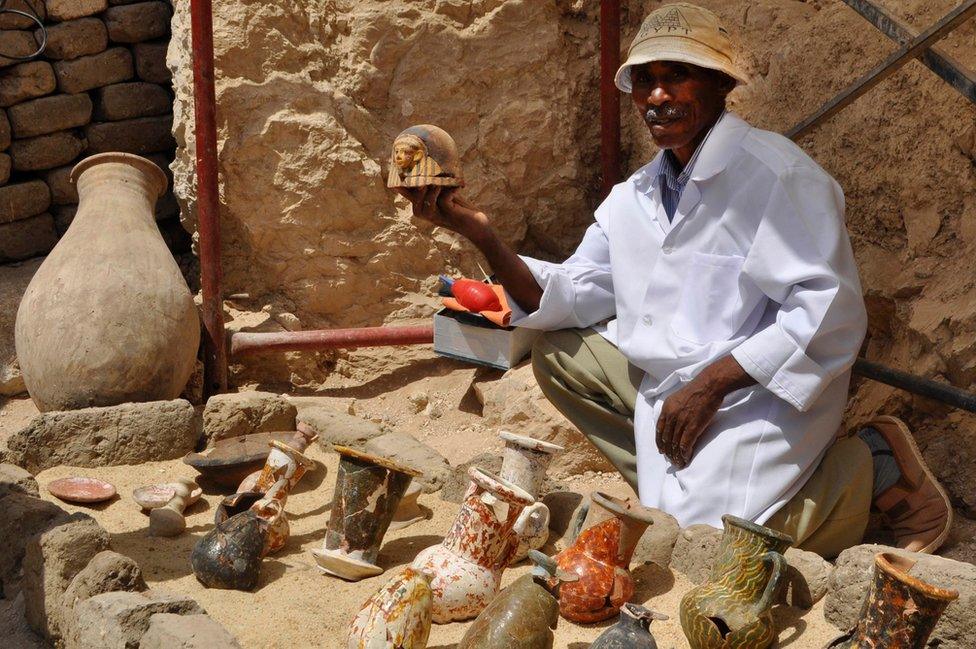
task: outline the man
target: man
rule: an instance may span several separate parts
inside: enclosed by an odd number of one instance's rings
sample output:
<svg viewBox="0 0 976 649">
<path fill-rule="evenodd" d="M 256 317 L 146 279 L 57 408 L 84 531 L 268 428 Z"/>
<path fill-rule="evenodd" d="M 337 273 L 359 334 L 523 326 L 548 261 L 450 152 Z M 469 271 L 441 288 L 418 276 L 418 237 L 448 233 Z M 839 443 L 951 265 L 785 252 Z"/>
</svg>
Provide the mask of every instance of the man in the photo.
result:
<svg viewBox="0 0 976 649">
<path fill-rule="evenodd" d="M 899 546 L 931 553 L 944 541 L 952 517 L 948 499 L 924 463 L 907 429 L 895 418 L 879 418 L 852 437 L 834 442 L 845 406 L 852 366 L 867 327 L 857 270 L 843 220 L 844 202 L 840 186 L 797 146 L 779 135 L 756 129 L 725 110 L 726 95 L 746 78 L 736 63 L 728 33 L 710 11 L 684 3 L 663 6 L 646 18 L 615 78 L 618 89 L 630 94 L 661 154 L 609 193 L 574 255 L 560 265 L 518 256 L 499 240 L 486 216 L 450 190 L 401 191 L 411 200 L 415 214 L 465 235 L 484 253 L 514 304 L 513 325 L 545 330 L 533 351 L 533 366 L 543 392 L 616 467 L 648 506 L 662 508 L 684 525 L 703 523 L 720 526 L 722 514 L 730 513 L 793 535 L 798 546 L 831 556 L 861 541 L 872 503 L 888 515 Z"/>
</svg>

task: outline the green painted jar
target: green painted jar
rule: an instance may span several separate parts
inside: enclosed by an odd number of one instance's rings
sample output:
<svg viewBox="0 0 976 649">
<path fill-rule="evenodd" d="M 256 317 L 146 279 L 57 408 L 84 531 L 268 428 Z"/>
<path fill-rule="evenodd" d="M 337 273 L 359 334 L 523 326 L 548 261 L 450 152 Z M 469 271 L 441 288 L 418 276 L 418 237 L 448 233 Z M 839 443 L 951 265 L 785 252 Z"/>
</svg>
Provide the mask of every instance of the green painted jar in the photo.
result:
<svg viewBox="0 0 976 649">
<path fill-rule="evenodd" d="M 780 580 L 786 572 L 786 561 L 782 553 L 794 542 L 791 537 L 731 515 L 725 515 L 723 519 L 724 533 L 718 554 L 707 582 L 685 593 L 680 604 L 680 623 L 692 649 L 764 649 L 772 644 L 777 634 L 770 611 Z"/>
</svg>

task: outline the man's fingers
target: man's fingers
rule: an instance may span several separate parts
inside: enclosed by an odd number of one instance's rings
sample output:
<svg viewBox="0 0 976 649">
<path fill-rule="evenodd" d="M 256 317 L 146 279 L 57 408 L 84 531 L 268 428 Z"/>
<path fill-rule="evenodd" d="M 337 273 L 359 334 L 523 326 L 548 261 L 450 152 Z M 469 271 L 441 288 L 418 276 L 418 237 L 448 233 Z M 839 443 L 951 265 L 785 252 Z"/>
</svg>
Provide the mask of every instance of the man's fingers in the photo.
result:
<svg viewBox="0 0 976 649">
<path fill-rule="evenodd" d="M 669 416 L 666 409 L 662 409 L 662 411 L 658 418 L 656 425 L 656 444 L 658 451 L 662 454 L 666 454 L 666 449 L 664 439 L 665 430 Z"/>
</svg>

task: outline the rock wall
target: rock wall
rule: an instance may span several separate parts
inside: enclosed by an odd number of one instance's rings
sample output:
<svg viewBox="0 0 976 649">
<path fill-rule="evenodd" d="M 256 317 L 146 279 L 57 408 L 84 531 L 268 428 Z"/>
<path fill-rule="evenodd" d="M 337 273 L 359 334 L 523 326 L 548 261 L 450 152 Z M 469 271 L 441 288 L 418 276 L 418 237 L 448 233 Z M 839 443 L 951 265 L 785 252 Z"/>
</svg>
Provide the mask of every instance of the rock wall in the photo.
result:
<svg viewBox="0 0 976 649">
<path fill-rule="evenodd" d="M 43 21 L 43 30 L 29 17 L 9 12 L 0 14 L 0 54 L 32 58 L 24 61 L 0 55 L 0 264 L 46 254 L 69 226 L 77 207 L 78 195 L 68 176 L 75 163 L 86 156 L 107 151 L 124 151 L 146 155 L 166 170 L 173 157 L 171 82 L 165 59 L 172 8 L 166 0 L 12 0 L 5 8 L 30 14 Z M 189 237 L 178 221 L 179 208 L 171 192 L 158 203 L 157 217 L 161 231 L 174 252 L 189 250 Z"/>
<path fill-rule="evenodd" d="M 287 8 L 253 0 L 227 0 L 215 17 L 215 26 L 224 267 L 228 293 L 246 291 L 273 311 L 294 313 L 305 327 L 362 325 L 426 316 L 432 311 L 434 277 L 442 271 L 475 273 L 477 255 L 453 235 L 411 220 L 405 205 L 383 188 L 391 140 L 411 123 L 433 122 L 451 131 L 459 142 L 471 199 L 490 214 L 506 238 L 526 253 L 560 259 L 573 249 L 598 199 L 598 3 L 566 0 L 318 0 Z M 976 296 L 970 264 L 976 239 L 976 107 L 915 61 L 800 142 L 846 189 L 849 226 L 871 316 L 865 352 L 869 358 L 965 388 L 976 388 Z M 894 51 L 895 45 L 840 0 L 699 0 L 720 15 L 744 44 L 755 80 L 732 95 L 732 107 L 758 126 L 783 132 Z M 857 381 L 850 409 L 850 425 L 880 411 L 905 416 L 916 429 L 925 452 L 964 512 L 976 512 L 976 436 L 973 417 L 874 383 Z M 192 89 L 190 85 L 188 1 L 178 0 L 168 61 L 175 75 L 176 192 L 186 207 L 193 203 Z M 880 4 L 920 32 L 955 6 L 954 0 L 878 0 Z M 623 142 L 627 173 L 645 163 L 655 151 L 625 97 Z M 971 20 L 939 44 L 942 50 L 976 69 L 976 26 Z M 624 1 L 623 38 L 625 45 L 657 0 Z M 182 213 L 192 230 L 192 210 Z"/>
</svg>

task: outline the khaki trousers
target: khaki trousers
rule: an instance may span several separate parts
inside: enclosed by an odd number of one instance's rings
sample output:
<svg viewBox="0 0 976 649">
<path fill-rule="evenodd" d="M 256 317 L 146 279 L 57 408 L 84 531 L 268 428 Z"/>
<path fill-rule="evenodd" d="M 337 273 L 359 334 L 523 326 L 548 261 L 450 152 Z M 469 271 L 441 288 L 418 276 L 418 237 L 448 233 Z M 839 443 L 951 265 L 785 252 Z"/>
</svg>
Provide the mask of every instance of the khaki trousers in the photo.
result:
<svg viewBox="0 0 976 649">
<path fill-rule="evenodd" d="M 592 329 L 566 329 L 542 333 L 534 345 L 532 359 L 534 373 L 543 392 L 558 410 L 565 415 L 616 468 L 636 492 L 637 480 L 633 421 L 634 408 L 643 372 L 629 363 L 620 351 Z M 867 525 L 872 497 L 873 474 L 871 452 L 857 436 L 840 440 L 829 449 L 818 467 L 800 491 L 766 522 L 766 526 L 791 535 L 799 548 L 815 552 L 829 559 L 847 548 L 860 543 Z"/>
</svg>

